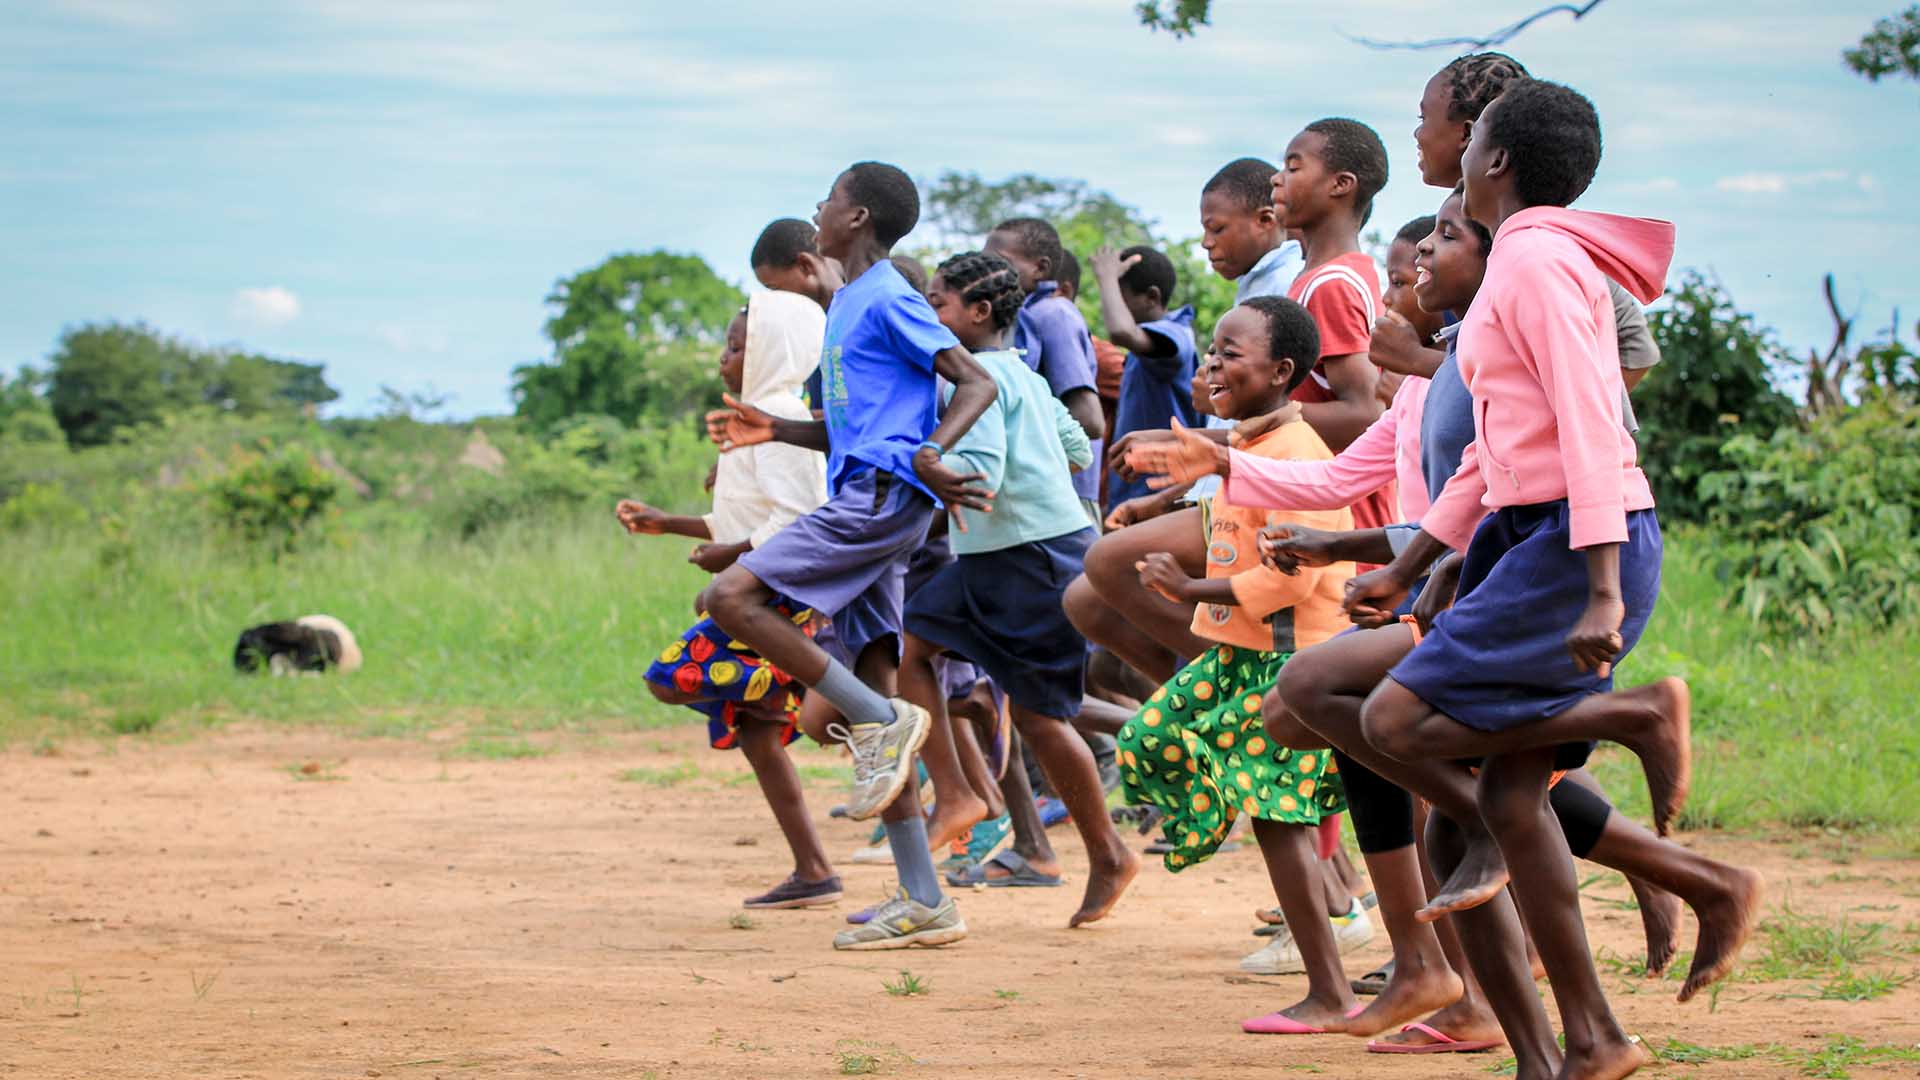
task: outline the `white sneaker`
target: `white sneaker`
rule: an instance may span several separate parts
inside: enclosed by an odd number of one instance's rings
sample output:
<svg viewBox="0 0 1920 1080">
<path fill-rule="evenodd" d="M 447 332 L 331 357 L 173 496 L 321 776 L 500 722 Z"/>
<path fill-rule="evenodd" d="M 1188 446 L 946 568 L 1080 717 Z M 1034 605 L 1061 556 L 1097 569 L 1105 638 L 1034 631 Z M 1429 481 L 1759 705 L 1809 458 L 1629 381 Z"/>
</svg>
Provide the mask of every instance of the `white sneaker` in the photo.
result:
<svg viewBox="0 0 1920 1080">
<path fill-rule="evenodd" d="M 847 818 L 865 821 L 879 813 L 896 798 L 912 776 L 913 756 L 922 746 L 930 731 L 930 717 L 926 710 L 896 697 L 889 701 L 896 718 L 892 724 L 830 725 L 829 734 L 846 742 L 852 752 L 854 771 L 852 794 L 847 803 Z"/>
<path fill-rule="evenodd" d="M 1290 929 L 1283 925 L 1267 944 L 1260 949 L 1242 958 L 1239 963 L 1240 970 L 1252 974 L 1270 975 L 1301 974 L 1306 970 L 1304 961 L 1294 940 Z"/>
<path fill-rule="evenodd" d="M 849 861 L 856 864 L 875 865 L 894 865 L 894 857 L 890 844 L 884 841 L 878 844 L 858 849 L 850 855 Z"/>
<path fill-rule="evenodd" d="M 1375 937 L 1375 928 L 1363 905 L 1357 902 L 1347 915 L 1334 917 L 1330 920 L 1339 951 L 1343 956 L 1365 946 Z"/>
</svg>

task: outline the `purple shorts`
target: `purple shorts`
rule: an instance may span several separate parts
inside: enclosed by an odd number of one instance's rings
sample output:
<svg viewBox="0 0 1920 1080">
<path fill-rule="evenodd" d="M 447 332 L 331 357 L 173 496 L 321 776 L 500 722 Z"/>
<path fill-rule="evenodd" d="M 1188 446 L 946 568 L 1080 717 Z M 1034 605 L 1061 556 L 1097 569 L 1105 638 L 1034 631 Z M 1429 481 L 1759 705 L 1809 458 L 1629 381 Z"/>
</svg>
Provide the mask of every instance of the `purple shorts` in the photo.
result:
<svg viewBox="0 0 1920 1080">
<path fill-rule="evenodd" d="M 857 658 L 868 645 L 901 630 L 906 569 L 914 552 L 924 544 L 934 511 L 930 497 L 889 472 L 870 468 L 851 477 L 820 508 L 794 521 L 763 545 L 744 554 L 738 562 L 771 590 L 819 613 L 833 616 L 833 640 L 848 658 Z"/>
</svg>

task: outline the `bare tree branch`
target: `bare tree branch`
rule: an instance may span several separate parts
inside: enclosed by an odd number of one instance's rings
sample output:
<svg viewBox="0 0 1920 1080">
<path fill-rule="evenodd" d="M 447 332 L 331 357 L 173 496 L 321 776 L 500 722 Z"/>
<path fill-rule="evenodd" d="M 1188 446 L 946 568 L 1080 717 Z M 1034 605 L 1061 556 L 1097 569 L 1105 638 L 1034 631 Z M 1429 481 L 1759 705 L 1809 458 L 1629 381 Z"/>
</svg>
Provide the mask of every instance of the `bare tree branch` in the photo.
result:
<svg viewBox="0 0 1920 1080">
<path fill-rule="evenodd" d="M 1518 21 L 1501 28 L 1484 37 L 1463 37 L 1443 38 L 1414 41 L 1390 41 L 1352 35 L 1342 31 L 1336 31 L 1349 40 L 1375 50 L 1422 50 L 1448 48 L 1485 49 L 1505 44 L 1538 20 L 1557 13 L 1569 13 L 1575 21 L 1582 19 L 1604 0 L 1588 0 L 1584 4 L 1560 3 L 1544 8 Z"/>
</svg>

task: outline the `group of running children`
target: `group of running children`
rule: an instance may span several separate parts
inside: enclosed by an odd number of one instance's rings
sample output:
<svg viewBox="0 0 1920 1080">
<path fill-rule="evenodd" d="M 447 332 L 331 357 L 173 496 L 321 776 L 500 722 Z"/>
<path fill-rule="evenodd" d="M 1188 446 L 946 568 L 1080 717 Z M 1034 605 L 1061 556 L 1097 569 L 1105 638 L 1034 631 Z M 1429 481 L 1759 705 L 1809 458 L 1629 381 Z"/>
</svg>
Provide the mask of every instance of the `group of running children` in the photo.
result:
<svg viewBox="0 0 1920 1080">
<path fill-rule="evenodd" d="M 1090 258 L 1108 341 L 1094 343 L 1075 304 L 1078 270 L 1046 221 L 1012 219 L 932 273 L 890 251 L 918 221 L 916 185 L 897 167 L 864 161 L 839 174 L 812 221 L 776 220 L 752 249 L 759 292 L 729 325 L 721 365 L 727 407 L 707 417 L 719 456 L 710 515 L 683 518 L 628 500 L 616 512 L 628 531 L 699 538 L 692 560 L 715 575 L 695 604 L 700 619 L 647 670 L 654 696 L 707 713 L 714 746 L 744 751 L 794 854 L 794 873 L 749 907 L 810 907 L 842 896 L 784 747 L 801 734 L 850 747 L 855 777 L 844 817 L 879 818 L 900 889 L 834 938 L 840 950 L 950 944 L 968 931 L 933 859 L 950 849 L 949 886 L 1058 886 L 1040 808 L 1061 804 L 1085 843 L 1090 868 L 1074 927 L 1111 913 L 1140 868 L 1107 808 L 1099 751 L 1175 873 L 1211 857 L 1245 818 L 1279 899 L 1246 970 L 1307 975 L 1304 999 L 1242 1025 L 1250 1033 L 1371 1035 L 1376 1053 L 1445 1053 L 1510 1047 L 1522 1079 L 1625 1077 L 1645 1061 L 1604 1000 L 1581 919 L 1572 855 L 1625 873 L 1641 902 L 1650 975 L 1673 959 L 1681 903 L 1700 924 L 1682 1002 L 1728 973 L 1755 917 L 1761 881 L 1664 839 L 1689 787 L 1689 700 L 1679 679 L 1614 691 L 1611 672 L 1640 638 L 1658 594 L 1663 547 L 1626 393 L 1658 358 L 1640 305 L 1660 296 L 1674 246 L 1671 224 L 1570 209 L 1600 165 L 1601 126 L 1589 100 L 1495 53 L 1454 60 L 1425 85 L 1415 137 L 1422 181 L 1443 193 L 1437 213 L 1401 227 L 1389 248 L 1385 294 L 1359 237 L 1389 170 L 1376 132 L 1348 118 L 1314 121 L 1290 140 L 1278 165 L 1247 157 L 1224 166 L 1201 190 L 1202 241 L 1213 269 L 1238 287 L 1202 356 L 1169 259 L 1147 246 Z M 1637 754 L 1652 796 L 1653 832 L 1615 813 L 1582 764 L 1601 739 Z M 1383 970 L 1349 982 L 1339 957 L 1373 933 L 1337 840 L 1339 813 L 1349 813 L 1393 955 Z M 1556 992 L 1564 1049 L 1534 988 L 1541 969 Z M 916 759 L 934 792 L 924 810 Z"/>
</svg>

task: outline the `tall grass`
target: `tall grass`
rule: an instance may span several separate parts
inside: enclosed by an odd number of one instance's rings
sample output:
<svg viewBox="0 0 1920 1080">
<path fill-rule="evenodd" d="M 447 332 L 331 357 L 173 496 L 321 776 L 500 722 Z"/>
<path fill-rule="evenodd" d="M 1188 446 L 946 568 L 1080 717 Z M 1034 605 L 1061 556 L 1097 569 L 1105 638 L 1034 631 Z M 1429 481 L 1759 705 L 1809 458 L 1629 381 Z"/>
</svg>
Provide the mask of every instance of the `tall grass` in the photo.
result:
<svg viewBox="0 0 1920 1080">
<path fill-rule="evenodd" d="M 505 524 L 471 541 L 436 539 L 411 528 L 336 533 L 326 545 L 276 562 L 247 554 L 215 534 L 132 530 L 132 540 L 70 535 L 0 535 L 0 742 L 152 731 L 163 737 L 237 719 L 338 726 L 351 731 L 399 734 L 452 725 L 485 734 L 553 727 L 629 727 L 687 723 L 686 712 L 654 704 L 640 678 L 649 657 L 684 628 L 705 575 L 684 562 L 687 540 L 627 537 L 600 508 L 548 520 Z M 1838 632 L 1819 640 L 1770 639 L 1717 602 L 1728 586 L 1714 578 L 1709 538 L 1685 533 L 1670 536 L 1663 601 L 1649 634 L 1621 671 L 1624 683 L 1677 674 L 1689 680 L 1695 695 L 1696 783 L 1685 826 L 1735 828 L 1777 823 L 1912 831 L 1920 816 L 1920 726 L 1911 722 L 1920 694 L 1920 627 Z M 251 623 L 313 612 L 334 613 L 355 628 L 367 656 L 365 669 L 349 678 L 271 679 L 238 677 L 229 668 L 234 636 Z M 1631 755 L 1609 749 L 1596 764 L 1616 799 L 1644 817 L 1644 785 Z"/>
</svg>

